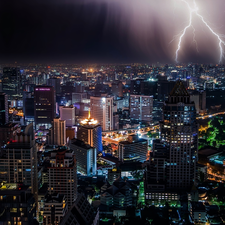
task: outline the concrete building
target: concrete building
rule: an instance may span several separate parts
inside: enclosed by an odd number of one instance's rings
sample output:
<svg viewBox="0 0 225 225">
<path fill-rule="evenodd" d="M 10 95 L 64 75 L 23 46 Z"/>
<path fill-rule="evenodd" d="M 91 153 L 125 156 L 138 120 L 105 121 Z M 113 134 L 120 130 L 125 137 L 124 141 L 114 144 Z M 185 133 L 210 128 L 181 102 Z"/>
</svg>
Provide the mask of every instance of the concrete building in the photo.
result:
<svg viewBox="0 0 225 225">
<path fill-rule="evenodd" d="M 54 87 L 50 86 L 37 86 L 34 90 L 34 116 L 36 129 L 37 129 L 41 126 L 45 126 L 46 129 L 49 129 L 51 127 L 51 123 L 55 117 L 56 109 L 55 105 L 56 103 L 55 96 L 55 92 Z"/>
<path fill-rule="evenodd" d="M 65 120 L 66 122 L 66 127 L 70 126 L 70 127 L 75 125 L 75 107 L 72 105 L 68 106 L 61 106 L 59 107 L 60 113 L 60 118 L 61 120 Z"/>
<path fill-rule="evenodd" d="M 76 165 L 76 161 L 75 156 L 72 150 L 68 150 L 66 147 L 62 147 L 58 150 L 51 153 L 50 162 L 51 166 L 48 169 L 49 183 L 48 181 L 49 189 L 49 194 L 52 194 L 57 193 L 65 195 L 67 203 L 68 203 L 68 208 L 70 208 L 74 203 L 76 199 L 77 191 L 77 184 Z"/>
<path fill-rule="evenodd" d="M 142 121 L 146 122 L 150 124 L 152 121 L 153 103 L 153 96 L 134 95 L 130 95 L 130 116 L 131 120 Z"/>
<path fill-rule="evenodd" d="M 4 93 L 0 93 L 0 125 L 6 125 L 4 124 L 8 123 L 9 119 L 9 114 L 8 99 L 7 95 Z"/>
<path fill-rule="evenodd" d="M 97 153 L 96 148 L 89 146 L 91 145 L 86 144 L 82 141 L 77 139 L 72 139 L 70 145 L 70 149 L 73 150 L 77 161 L 77 171 L 87 176 L 96 175 L 97 167 Z"/>
<path fill-rule="evenodd" d="M 68 211 L 68 206 L 66 200 L 65 195 L 57 193 L 55 193 L 55 194 L 47 196 L 44 204 L 43 217 L 43 225 L 49 225 L 56 224 L 60 224 L 61 221 Z"/>
<path fill-rule="evenodd" d="M 97 152 L 102 152 L 102 129 L 100 125 L 97 120 L 90 118 L 90 113 L 88 118 L 81 121 L 80 124 L 77 129 L 77 139 L 81 140 L 86 144 L 90 145 L 92 147 L 96 148 Z"/>
<path fill-rule="evenodd" d="M 148 144 L 147 140 L 141 139 L 136 135 L 129 135 L 128 137 L 128 141 L 123 141 L 119 142 L 118 150 L 119 154 L 119 161 L 126 161 L 135 160 L 143 162 L 146 161 L 148 148 Z"/>
<path fill-rule="evenodd" d="M 38 224 L 36 219 L 36 212 L 35 199 L 33 195 L 30 191 L 30 190 L 29 186 L 25 186 L 20 184 L 14 183 L 4 183 L 0 185 L 0 224 L 4 225 L 15 224 L 27 225 L 34 224 Z"/>
<path fill-rule="evenodd" d="M 115 180 L 120 177 L 121 177 L 121 170 L 117 169 L 118 168 L 114 168 L 112 169 L 108 169 L 108 174 L 107 181 L 108 181 L 111 186 Z"/>
<path fill-rule="evenodd" d="M 49 134 L 47 136 L 48 140 L 48 144 L 51 145 L 55 145 L 62 146 L 66 145 L 66 122 L 65 120 L 61 120 L 58 118 L 54 118 L 52 124 L 52 128 L 49 129 Z"/>
<path fill-rule="evenodd" d="M 102 126 L 103 131 L 112 130 L 113 130 L 113 97 L 102 96 L 100 97 L 95 97 L 91 96 L 90 99 L 90 105 L 91 113 L 92 117 L 99 121 L 101 126 Z"/>
<path fill-rule="evenodd" d="M 31 186 L 32 193 L 37 194 L 37 186 L 38 188 L 37 179 L 37 145 L 35 142 L 34 133 L 32 123 L 25 127 L 25 130 L 13 136 L 13 140 L 11 140 L 1 152 L 0 159 L 0 178 L 1 182 L 5 181 L 9 183 L 23 183 L 24 185 Z"/>
<path fill-rule="evenodd" d="M 61 93 L 60 80 L 59 78 L 51 78 L 47 79 L 47 85 L 52 86 L 54 87 L 56 94 L 60 94 Z"/>
<path fill-rule="evenodd" d="M 196 115 L 195 104 L 190 101 L 190 96 L 183 85 L 182 81 L 178 81 L 170 94 L 167 102 L 165 102 L 163 110 L 163 120 L 160 124 L 161 138 L 153 142 L 153 151 L 151 154 L 148 169 L 146 175 L 147 175 L 145 183 L 146 189 L 146 198 L 155 202 L 159 200 L 158 198 L 154 199 L 157 193 L 164 196 L 164 198 L 160 198 L 161 202 L 165 200 L 165 197 L 164 193 L 171 193 L 172 199 L 167 199 L 168 201 L 177 200 L 178 192 L 180 191 L 190 191 L 197 179 L 197 169 L 196 164 L 198 160 L 198 128 L 196 120 Z M 177 191 L 177 193 L 173 193 Z"/>
</svg>

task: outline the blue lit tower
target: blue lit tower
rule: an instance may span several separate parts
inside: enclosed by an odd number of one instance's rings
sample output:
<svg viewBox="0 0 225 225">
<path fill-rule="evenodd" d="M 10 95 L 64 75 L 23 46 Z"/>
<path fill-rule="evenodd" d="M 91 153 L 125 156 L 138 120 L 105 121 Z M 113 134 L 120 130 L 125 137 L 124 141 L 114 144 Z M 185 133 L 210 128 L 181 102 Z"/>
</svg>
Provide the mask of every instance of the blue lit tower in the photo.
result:
<svg viewBox="0 0 225 225">
<path fill-rule="evenodd" d="M 78 126 L 77 134 L 77 138 L 78 140 L 82 140 L 85 144 L 89 144 L 91 147 L 95 147 L 97 151 L 98 152 L 102 152 L 102 129 L 100 125 L 97 120 L 92 119 L 90 116 L 90 111 L 89 113 L 89 117 L 86 119 L 82 121 L 81 120 L 80 126 Z"/>
</svg>

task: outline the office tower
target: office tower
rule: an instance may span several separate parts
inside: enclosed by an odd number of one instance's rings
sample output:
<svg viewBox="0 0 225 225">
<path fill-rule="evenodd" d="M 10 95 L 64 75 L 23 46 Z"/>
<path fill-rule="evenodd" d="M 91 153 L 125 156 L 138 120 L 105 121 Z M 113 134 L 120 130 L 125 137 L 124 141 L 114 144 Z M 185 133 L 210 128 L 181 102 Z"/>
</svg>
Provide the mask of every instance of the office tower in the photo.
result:
<svg viewBox="0 0 225 225">
<path fill-rule="evenodd" d="M 157 82 L 153 80 L 137 79 L 135 80 L 131 80 L 130 93 L 133 95 L 153 95 L 154 97 L 155 98 L 157 94 Z"/>
<path fill-rule="evenodd" d="M 145 122 L 147 122 L 149 125 L 152 121 L 153 103 L 153 96 L 134 95 L 130 95 L 130 119 L 133 120 Z"/>
<path fill-rule="evenodd" d="M 72 93 L 72 104 L 78 103 L 82 102 L 83 103 L 85 99 L 86 101 L 87 97 L 87 93 Z"/>
<path fill-rule="evenodd" d="M 195 103 L 196 113 L 202 114 L 206 113 L 206 91 L 189 91 L 190 96 L 190 100 L 194 102 Z"/>
<path fill-rule="evenodd" d="M 22 82 L 21 73 L 19 68 L 8 67 L 4 67 L 3 69 L 2 82 L 2 91 L 7 94 L 10 100 L 17 95 L 20 95 L 22 91 Z"/>
<path fill-rule="evenodd" d="M 66 139 L 67 139 L 71 140 L 75 138 L 75 128 L 69 127 L 67 127 L 66 130 Z"/>
<path fill-rule="evenodd" d="M 46 198 L 44 205 L 43 216 L 43 225 L 60 224 L 60 221 L 61 223 L 63 217 L 65 216 L 68 211 L 68 207 L 65 196 L 62 194 L 56 193 L 52 195 L 47 195 Z"/>
<path fill-rule="evenodd" d="M 72 105 L 68 106 L 61 106 L 59 107 L 60 113 L 60 118 L 61 120 L 65 120 L 66 122 L 66 127 L 70 126 L 74 126 L 75 124 L 75 107 Z"/>
<path fill-rule="evenodd" d="M 129 135 L 127 141 L 123 141 L 119 142 L 118 150 L 119 154 L 119 161 L 127 161 L 134 160 L 143 162 L 146 161 L 148 148 L 148 144 L 146 140 L 139 138 L 138 135 Z"/>
<path fill-rule="evenodd" d="M 0 185 L 0 224 L 7 225 L 19 224 L 24 225 L 37 224 L 36 217 L 36 212 L 35 199 L 33 195 L 30 191 L 30 190 L 29 186 L 25 186 L 20 184 L 12 183 L 4 183 Z"/>
<path fill-rule="evenodd" d="M 112 130 L 113 130 L 113 97 L 95 97 L 91 96 L 90 99 L 90 103 L 91 113 L 92 117 L 99 121 L 103 131 Z"/>
<path fill-rule="evenodd" d="M 8 102 L 8 98 L 6 94 L 4 93 L 0 93 L 0 125 L 6 125 L 4 124 L 8 123 L 9 119 L 9 115 Z"/>
<path fill-rule="evenodd" d="M 40 126 L 45 126 L 46 130 L 47 129 L 51 127 L 51 123 L 55 117 L 55 109 L 56 111 L 55 102 L 55 94 L 54 87 L 48 86 L 37 86 L 34 91 L 34 111 L 35 125 L 37 130 Z"/>
<path fill-rule="evenodd" d="M 102 129 L 100 125 L 97 120 L 90 118 L 90 112 L 89 115 L 88 119 L 82 120 L 77 128 L 77 139 L 81 140 L 86 144 L 90 145 L 92 147 L 96 148 L 97 152 L 102 152 Z"/>
<path fill-rule="evenodd" d="M 68 209 L 72 206 L 76 199 L 77 191 L 76 161 L 75 156 L 72 150 L 68 150 L 66 147 L 62 147 L 57 150 L 58 151 L 51 152 L 50 163 L 50 167 L 48 167 L 49 185 L 49 194 L 52 194 L 57 193 L 65 195 L 68 205 Z"/>
<path fill-rule="evenodd" d="M 10 142 L 6 146 L 1 152 L 0 161 L 0 177 L 1 181 L 6 181 L 9 183 L 21 183 L 31 186 L 32 193 L 37 193 L 37 185 L 38 187 L 37 180 L 37 145 L 35 142 L 33 126 L 32 124 L 29 124 L 24 131 L 16 134 Z"/>
<path fill-rule="evenodd" d="M 55 118 L 54 120 L 53 118 L 52 126 L 49 130 L 48 139 L 48 143 L 49 145 L 53 145 L 64 146 L 66 143 L 66 124 L 65 120 L 60 120 L 59 118 Z"/>
<path fill-rule="evenodd" d="M 59 78 L 50 78 L 48 79 L 47 80 L 47 85 L 49 86 L 53 86 L 56 93 L 56 94 L 60 94 L 61 93 L 60 80 Z"/>
<path fill-rule="evenodd" d="M 194 102 L 190 102 L 190 96 L 181 81 L 177 81 L 173 89 L 170 94 L 167 102 L 165 102 L 163 110 L 163 121 L 160 123 L 161 139 L 153 142 L 153 152 L 150 158 L 150 165 L 147 173 L 146 186 L 146 199 L 152 199 L 157 197 L 151 193 L 161 192 L 165 199 L 169 199 L 164 194 L 170 190 L 183 190 L 187 191 L 191 189 L 196 180 L 196 166 L 198 155 L 198 128 L 196 120 L 196 112 Z"/>
<path fill-rule="evenodd" d="M 206 90 L 211 91 L 215 89 L 215 83 L 212 81 L 205 81 L 204 86 L 204 90 Z"/>
<path fill-rule="evenodd" d="M 98 209 L 96 212 L 94 209 L 87 199 L 83 194 L 79 194 L 73 206 L 62 220 L 63 221 L 59 224 L 62 225 L 98 225 L 99 223 L 99 213 Z"/>
<path fill-rule="evenodd" d="M 161 140 L 170 146 L 169 163 L 170 163 L 169 172 L 168 183 L 168 187 L 173 188 L 190 188 L 195 181 L 196 177 L 196 169 L 198 145 L 198 129 L 196 119 L 196 113 L 195 106 L 194 102 L 190 102 L 190 96 L 183 85 L 182 81 L 177 81 L 171 93 L 170 93 L 168 101 L 164 103 L 163 114 L 163 121 L 160 126 L 161 132 Z"/>
<path fill-rule="evenodd" d="M 70 143 L 70 149 L 73 150 L 77 161 L 77 171 L 87 176 L 96 175 L 97 165 L 97 153 L 96 148 L 91 147 L 90 145 L 86 144 L 82 141 L 77 139 L 73 139 Z"/>
<path fill-rule="evenodd" d="M 115 98 L 119 97 L 123 97 L 123 85 L 121 81 L 114 81 L 112 84 L 112 93 L 114 97 L 115 95 Z"/>
</svg>

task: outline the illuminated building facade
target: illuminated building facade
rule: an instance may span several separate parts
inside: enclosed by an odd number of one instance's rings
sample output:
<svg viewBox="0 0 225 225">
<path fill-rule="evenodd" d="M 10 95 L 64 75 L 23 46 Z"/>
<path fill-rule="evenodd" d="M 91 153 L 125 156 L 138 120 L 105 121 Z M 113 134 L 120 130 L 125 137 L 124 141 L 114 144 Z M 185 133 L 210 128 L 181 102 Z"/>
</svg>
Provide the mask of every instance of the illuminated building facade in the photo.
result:
<svg viewBox="0 0 225 225">
<path fill-rule="evenodd" d="M 75 107 L 72 105 L 68 106 L 61 106 L 59 107 L 60 113 L 60 118 L 61 120 L 65 120 L 66 122 L 66 127 L 70 127 L 69 126 L 71 127 L 75 125 Z"/>
<path fill-rule="evenodd" d="M 81 121 L 77 131 L 77 139 L 81 140 L 86 144 L 90 145 L 92 147 L 96 148 L 97 152 L 102 152 L 102 129 L 100 125 L 97 120 L 90 118 L 90 111 L 88 119 L 83 120 Z"/>
<path fill-rule="evenodd" d="M 54 87 L 48 86 L 37 86 L 34 90 L 34 114 L 36 129 L 37 129 L 41 126 L 45 126 L 46 129 L 49 129 L 51 127 L 51 123 L 55 117 L 55 113 L 56 109 L 55 104 L 56 100 L 55 99 L 55 94 Z"/>
<path fill-rule="evenodd" d="M 96 175 L 97 167 L 97 153 L 96 148 L 91 147 L 90 145 L 86 144 L 82 141 L 77 139 L 72 139 L 70 145 L 70 149 L 73 150 L 77 161 L 77 171 L 87 176 Z"/>
<path fill-rule="evenodd" d="M 119 154 L 119 161 L 127 161 L 134 160 L 143 162 L 146 161 L 148 148 L 148 144 L 147 140 L 138 138 L 138 135 L 129 135 L 127 141 L 123 141 L 119 142 L 118 150 Z"/>
<path fill-rule="evenodd" d="M 52 128 L 49 129 L 49 133 L 47 137 L 48 137 L 48 144 L 51 145 L 64 146 L 66 143 L 66 122 L 65 120 L 61 120 L 58 118 L 54 118 L 52 124 Z"/>
<path fill-rule="evenodd" d="M 168 192 L 168 190 L 181 190 L 190 191 L 191 187 L 194 185 L 197 178 L 197 171 L 196 164 L 198 160 L 198 128 L 196 120 L 195 103 L 190 101 L 190 96 L 181 81 L 178 80 L 170 94 L 167 102 L 165 102 L 163 110 L 163 120 L 160 125 L 161 135 L 161 139 L 153 141 L 153 151 L 150 158 L 150 162 L 147 173 L 146 182 L 146 199 L 154 201 L 153 197 L 156 196 L 155 193 L 159 193 L 162 197 L 162 192 Z M 164 195 L 164 197 L 159 199 L 163 201 L 166 199 Z M 171 197 L 171 200 L 177 200 L 177 196 L 176 199 Z"/>
<path fill-rule="evenodd" d="M 68 205 L 68 209 L 72 206 L 76 199 L 77 191 L 76 161 L 75 156 L 72 150 L 68 150 L 66 147 L 62 147 L 58 150 L 51 153 L 50 162 L 51 166 L 49 167 L 48 168 L 48 174 L 49 178 L 48 179 L 49 194 L 52 194 L 57 193 L 65 195 Z"/>
<path fill-rule="evenodd" d="M 0 185 L 0 224 L 7 225 L 14 225 L 12 224 L 25 225 L 36 224 L 36 214 L 35 199 L 33 195 L 34 194 L 31 194 L 29 186 L 25 186 L 20 184 L 12 183 L 5 183 L 2 185 Z"/>
<path fill-rule="evenodd" d="M 9 142 L 3 150 L 2 148 L 0 159 L 0 177 L 1 181 L 5 181 L 9 183 L 22 183 L 25 185 L 31 186 L 33 193 L 36 193 L 38 185 L 37 182 L 37 145 L 35 142 L 34 133 L 32 124 L 30 124 L 25 128 L 24 132 L 18 133 L 14 136 L 10 143 Z"/>
<path fill-rule="evenodd" d="M 130 95 L 130 116 L 131 120 L 142 121 L 146 122 L 150 124 L 152 121 L 153 103 L 153 96 L 135 95 Z"/>
<path fill-rule="evenodd" d="M 90 99 L 90 105 L 91 113 L 92 117 L 99 121 L 99 122 L 102 127 L 103 131 L 112 130 L 113 130 L 113 97 L 102 96 L 100 97 L 95 97 L 91 96 Z"/>
</svg>

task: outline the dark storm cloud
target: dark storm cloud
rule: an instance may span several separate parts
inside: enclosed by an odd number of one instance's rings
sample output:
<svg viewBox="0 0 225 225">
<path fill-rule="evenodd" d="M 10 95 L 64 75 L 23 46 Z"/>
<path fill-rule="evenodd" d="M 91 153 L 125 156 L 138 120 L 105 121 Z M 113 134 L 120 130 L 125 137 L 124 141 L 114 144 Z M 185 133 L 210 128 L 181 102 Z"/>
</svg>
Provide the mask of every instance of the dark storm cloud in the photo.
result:
<svg viewBox="0 0 225 225">
<path fill-rule="evenodd" d="M 166 62 L 173 62 L 177 42 L 177 38 L 173 43 L 169 44 L 174 35 L 180 32 L 188 22 L 188 15 L 187 10 L 184 5 L 177 4 L 178 0 L 160 0 L 156 1 L 138 0 L 125 0 L 121 1 L 115 0 L 50 0 L 12 1 L 8 0 L 0 2 L 0 59 L 3 61 L 37 61 L 42 62 L 46 61 L 57 62 Z M 192 37 L 191 35 L 192 31 L 188 33 L 184 43 L 180 52 L 180 58 L 184 61 L 213 61 L 218 55 L 218 46 L 215 40 L 201 24 L 197 24 L 196 32 L 196 36 L 200 41 L 199 45 L 200 53 L 196 53 L 195 46 L 191 43 Z M 224 18 L 223 11 L 217 17 L 219 10 L 224 10 L 224 5 L 221 0 L 217 0 L 217 4 L 210 8 L 211 4 L 209 0 L 206 0 L 202 6 L 208 19 L 217 25 L 216 29 L 223 33 L 224 29 L 223 24 Z"/>
</svg>

